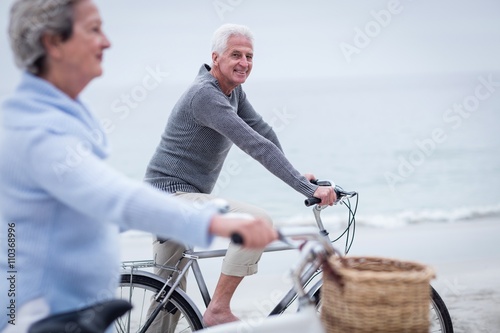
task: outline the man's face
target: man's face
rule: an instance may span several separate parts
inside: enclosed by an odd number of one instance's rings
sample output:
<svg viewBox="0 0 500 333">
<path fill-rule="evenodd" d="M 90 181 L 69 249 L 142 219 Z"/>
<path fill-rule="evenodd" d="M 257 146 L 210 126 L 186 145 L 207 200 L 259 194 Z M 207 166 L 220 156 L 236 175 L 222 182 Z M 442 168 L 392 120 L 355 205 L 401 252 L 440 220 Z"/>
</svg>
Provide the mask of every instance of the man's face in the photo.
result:
<svg viewBox="0 0 500 333">
<path fill-rule="evenodd" d="M 223 91 L 230 91 L 239 85 L 245 82 L 251 71 L 253 58 L 253 47 L 251 41 L 243 36 L 231 36 L 228 40 L 227 47 L 223 54 L 218 54 L 216 53 L 212 54 L 214 66 L 218 67 L 218 72 L 220 73 L 219 82 Z"/>
</svg>

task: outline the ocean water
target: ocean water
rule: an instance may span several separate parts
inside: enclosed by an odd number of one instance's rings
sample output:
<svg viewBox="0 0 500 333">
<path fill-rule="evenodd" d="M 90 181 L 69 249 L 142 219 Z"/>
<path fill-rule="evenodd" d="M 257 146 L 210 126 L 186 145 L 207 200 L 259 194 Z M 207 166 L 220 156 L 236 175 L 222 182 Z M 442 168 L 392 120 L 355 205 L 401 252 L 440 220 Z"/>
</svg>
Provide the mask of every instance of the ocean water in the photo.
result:
<svg viewBox="0 0 500 333">
<path fill-rule="evenodd" d="M 299 171 L 314 173 L 319 179 L 328 179 L 345 188 L 359 192 L 358 225 L 387 228 L 415 223 L 448 223 L 500 215 L 500 66 L 500 22 L 496 14 L 500 8 L 497 1 L 487 0 L 472 4 L 465 1 L 401 1 L 398 8 L 388 16 L 389 2 L 380 0 L 348 3 L 340 1 L 205 1 L 193 6 L 188 2 L 169 2 L 154 0 L 144 3 L 131 0 L 110 1 L 96 0 L 104 22 L 104 29 L 113 45 L 104 55 L 104 75 L 91 83 L 81 97 L 98 116 L 113 126 L 109 134 L 113 149 L 109 163 L 122 173 L 140 181 L 157 144 L 173 105 L 195 75 L 203 62 L 210 62 L 210 40 L 212 32 L 221 24 L 231 22 L 249 25 L 256 37 L 253 72 L 243 87 L 255 108 L 276 129 L 287 157 Z M 302 203 L 304 198 L 236 148 L 231 151 L 216 188 L 217 195 L 250 202 L 265 208 L 279 225 L 312 223 L 312 213 Z M 0 102 L 10 94 L 19 80 L 19 72 L 14 66 L 6 35 L 0 33 Z M 348 211 L 343 206 L 326 209 L 325 219 L 335 225 L 345 222 Z M 0 2 L 1 29 L 6 32 L 8 9 L 13 0 Z M 358 47 L 356 52 L 346 57 L 346 44 Z M 371 36 L 363 38 L 360 31 Z"/>
<path fill-rule="evenodd" d="M 280 139 L 286 155 L 299 171 L 312 173 L 321 179 L 328 179 L 348 190 L 359 192 L 358 225 L 374 227 L 394 227 L 415 223 L 447 223 L 500 215 L 500 137 L 498 133 L 500 115 L 500 73 L 485 73 L 435 75 L 344 78 L 252 81 L 251 76 L 244 86 L 247 96 L 254 106 L 275 129 Z M 101 89 L 88 98 L 96 110 L 109 110 L 100 115 L 114 120 L 115 128 L 110 135 L 114 150 L 110 163 L 125 174 L 140 180 L 158 142 L 173 104 L 188 84 L 170 82 L 147 98 L 141 105 L 124 116 L 111 110 L 120 89 L 103 94 Z M 279 225 L 313 224 L 311 210 L 303 205 L 303 196 L 297 193 L 236 147 L 232 147 L 214 192 L 219 196 L 250 202 L 266 209 Z M 347 211 L 342 205 L 324 210 L 325 221 L 337 225 L 346 221 Z"/>
</svg>

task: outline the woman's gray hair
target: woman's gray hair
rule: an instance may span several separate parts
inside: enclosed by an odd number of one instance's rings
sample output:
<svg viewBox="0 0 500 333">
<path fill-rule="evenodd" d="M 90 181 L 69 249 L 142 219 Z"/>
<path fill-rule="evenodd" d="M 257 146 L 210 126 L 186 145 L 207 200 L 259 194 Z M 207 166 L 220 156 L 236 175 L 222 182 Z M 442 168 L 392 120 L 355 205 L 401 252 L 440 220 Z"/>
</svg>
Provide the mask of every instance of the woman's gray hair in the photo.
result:
<svg viewBox="0 0 500 333">
<path fill-rule="evenodd" d="M 10 15 L 10 21 L 8 30 L 15 61 L 18 67 L 34 74 L 40 74 L 44 69 L 44 63 L 46 52 L 42 44 L 42 37 L 45 33 L 49 33 L 61 36 L 63 42 L 72 36 L 73 16 L 73 5 L 80 0 L 16 0 L 11 8 Z"/>
<path fill-rule="evenodd" d="M 243 25 L 231 24 L 224 24 L 215 31 L 212 38 L 212 52 L 220 54 L 224 53 L 227 47 L 227 43 L 229 38 L 233 36 L 242 36 L 247 38 L 253 45 L 254 41 L 254 38 L 252 33 L 248 27 Z"/>
</svg>

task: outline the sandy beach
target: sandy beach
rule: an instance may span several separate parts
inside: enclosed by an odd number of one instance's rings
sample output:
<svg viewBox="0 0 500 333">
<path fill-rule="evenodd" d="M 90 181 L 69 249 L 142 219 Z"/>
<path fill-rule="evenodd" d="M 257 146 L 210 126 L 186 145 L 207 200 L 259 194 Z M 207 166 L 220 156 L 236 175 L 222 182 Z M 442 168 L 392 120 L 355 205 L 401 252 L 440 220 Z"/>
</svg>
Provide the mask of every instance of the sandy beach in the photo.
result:
<svg viewBox="0 0 500 333">
<path fill-rule="evenodd" d="M 378 255 L 419 261 L 430 265 L 435 269 L 437 277 L 432 283 L 447 305 L 453 320 L 455 332 L 500 332 L 500 245 L 497 238 L 500 233 L 500 225 L 497 219 L 482 219 L 448 224 L 417 225 L 391 230 L 360 230 L 352 254 L 359 255 Z"/>
<path fill-rule="evenodd" d="M 276 132 L 286 157 L 300 173 L 310 173 L 361 193 L 359 224 L 350 256 L 379 256 L 417 261 L 432 266 L 437 274 L 432 284 L 444 300 L 452 317 L 455 333 L 500 333 L 500 137 L 497 132 L 500 121 L 500 1 L 230 1 L 172 1 L 94 0 L 102 17 L 103 31 L 113 45 L 101 55 L 103 74 L 83 91 L 79 98 L 102 123 L 111 147 L 110 166 L 126 176 L 141 182 L 175 104 L 194 79 L 201 65 L 212 63 L 211 37 L 214 30 L 224 23 L 246 24 L 255 35 L 255 56 L 252 74 L 242 87 L 253 107 Z M 236 146 L 230 151 L 212 194 L 256 205 L 268 211 L 275 222 L 295 225 L 313 217 L 302 206 L 303 197 Z M 233 298 L 232 309 L 243 320 L 263 320 L 290 287 L 289 271 L 299 255 L 296 251 L 265 253 L 260 261 L 258 274 L 245 278 Z M 10 9 L 15 0 L 0 0 L 0 43 L 0 105 L 14 92 L 22 77 L 22 71 L 16 66 L 7 32 Z M 121 260 L 152 260 L 152 235 L 135 230 L 121 235 Z M 200 261 L 208 288 L 212 292 L 219 277 L 222 258 Z M 187 293 L 204 313 L 205 306 L 190 273 Z M 11 121 L 0 112 L 0 142 Z M 228 240 L 215 239 L 212 249 L 226 248 Z M 336 216 L 326 222 L 335 226 Z"/>
<path fill-rule="evenodd" d="M 435 269 L 437 277 L 432 283 L 447 305 L 453 320 L 455 332 L 468 332 L 489 333 L 500 332 L 500 243 L 497 238 L 500 233 L 500 221 L 492 218 L 484 218 L 475 220 L 438 224 L 422 224 L 390 229 L 382 229 L 362 227 L 357 228 L 355 242 L 349 254 L 359 256 L 381 256 L 416 261 L 430 265 Z M 298 256 L 293 250 L 279 253 L 267 253 L 262 257 L 258 274 L 245 279 L 242 286 L 238 289 L 232 305 L 235 313 L 243 318 L 261 318 L 290 287 L 287 272 Z M 122 256 L 123 260 L 151 259 L 151 237 L 147 234 L 140 234 L 134 232 L 122 234 Z M 212 290 L 219 275 L 220 259 L 207 259 L 201 262 L 208 287 Z M 193 280 L 189 280 L 188 292 L 204 312 L 204 307 Z M 224 247 L 226 240 L 218 239 L 213 244 L 214 249 Z"/>
</svg>

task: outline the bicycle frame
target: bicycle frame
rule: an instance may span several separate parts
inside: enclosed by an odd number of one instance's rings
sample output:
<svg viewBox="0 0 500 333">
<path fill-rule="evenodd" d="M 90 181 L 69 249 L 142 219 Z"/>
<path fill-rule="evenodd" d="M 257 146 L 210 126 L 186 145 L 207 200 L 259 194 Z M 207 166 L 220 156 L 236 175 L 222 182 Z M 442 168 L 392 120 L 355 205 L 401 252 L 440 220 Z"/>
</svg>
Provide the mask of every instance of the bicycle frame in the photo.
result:
<svg viewBox="0 0 500 333">
<path fill-rule="evenodd" d="M 168 302 L 170 297 L 174 290 L 182 294 L 190 302 L 194 309 L 198 309 L 190 297 L 179 288 L 177 288 L 182 277 L 191 269 L 202 297 L 205 307 L 211 302 L 211 296 L 207 286 L 198 260 L 202 259 L 219 258 L 225 256 L 226 250 L 196 251 L 190 249 L 185 252 L 182 259 L 188 261 L 182 270 L 172 267 L 167 267 L 156 264 L 154 260 L 146 261 L 126 261 L 122 263 L 122 268 L 129 269 L 126 274 L 135 275 L 141 275 L 153 277 L 159 281 L 160 277 L 152 273 L 142 270 L 138 268 L 150 268 L 154 267 L 168 270 L 174 273 L 179 273 L 178 277 L 173 281 L 170 279 L 164 281 L 164 285 L 156 297 L 157 301 L 161 300 L 148 320 L 153 321 L 156 316 Z M 292 287 L 269 314 L 268 316 L 283 313 L 288 307 L 297 297 L 297 294 Z M 301 276 L 301 282 L 305 288 L 310 281 L 320 273 L 320 271 L 311 267 Z M 270 252 L 290 250 L 295 248 L 284 244 L 280 246 L 271 246 L 265 249 L 264 252 Z M 148 328 L 151 323 L 147 322 L 144 328 Z"/>
<path fill-rule="evenodd" d="M 281 316 L 273 316 L 259 322 L 248 322 L 242 321 L 229 323 L 202 330 L 199 332 L 214 333 L 238 332 L 259 333 L 271 333 L 276 332 L 301 333 L 305 332 L 312 333 L 324 333 L 325 331 L 322 323 L 317 313 L 315 304 L 308 295 L 303 288 L 301 276 L 304 269 L 309 265 L 319 268 L 324 260 L 336 251 L 329 243 L 325 245 L 326 240 L 324 238 L 322 244 L 316 243 L 312 244 L 310 243 L 306 244 L 305 249 L 301 249 L 301 256 L 291 274 L 295 289 L 299 298 L 299 312 L 285 314 Z M 316 234 L 317 239 L 322 236 Z"/>
<path fill-rule="evenodd" d="M 186 251 L 175 267 L 165 267 L 158 265 L 152 260 L 122 262 L 124 268 L 130 268 L 126 273 L 122 273 L 121 280 L 125 287 L 130 286 L 129 297 L 131 299 L 135 279 L 139 290 L 151 291 L 159 304 L 150 316 L 148 312 L 146 323 L 139 332 L 145 332 L 162 309 L 180 310 L 187 320 L 188 325 L 208 333 L 219 333 L 231 331 L 244 331 L 250 333 L 267 333 L 279 331 L 294 333 L 304 332 L 325 333 L 316 311 L 320 300 L 318 292 L 322 285 L 322 280 L 317 281 L 307 292 L 306 287 L 320 272 L 321 265 L 333 254 L 343 255 L 333 247 L 327 232 L 324 228 L 319 215 L 322 208 L 316 206 L 314 211 L 319 231 L 315 228 L 304 235 L 304 227 L 296 234 L 287 232 L 286 236 L 280 233 L 281 246 L 272 245 L 266 248 L 264 252 L 269 252 L 300 249 L 302 254 L 300 259 L 292 271 L 293 287 L 269 314 L 279 314 L 286 310 L 290 304 L 298 298 L 298 312 L 264 318 L 259 324 L 254 321 L 234 322 L 207 329 L 203 328 L 201 312 L 190 297 L 178 287 L 180 278 L 175 279 L 171 284 L 172 277 L 167 280 L 140 268 L 158 267 L 178 273 L 180 277 L 184 276 L 191 267 L 206 306 L 210 301 L 210 296 L 197 259 L 215 258 L 224 256 L 228 250 L 196 251 L 190 249 Z M 70 323 L 79 329 L 85 329 L 89 323 L 86 313 L 91 311 L 92 315 L 96 314 L 95 308 L 99 307 L 97 322 L 97 326 L 93 325 L 92 332 L 104 332 L 105 327 L 131 307 L 131 303 L 123 300 L 112 300 L 112 301 L 58 315 L 48 317 L 32 325 L 32 332 L 43 333 L 54 331 L 54 327 L 62 327 Z M 453 333 L 452 321 L 446 306 L 439 294 L 431 287 L 431 310 L 433 317 L 431 327 L 447 333 Z M 353 219 L 349 221 L 347 228 L 335 241 L 347 233 L 348 241 L 351 222 L 354 222 L 355 209 L 351 212 L 350 205 L 346 204 Z M 129 332 L 131 320 L 130 316 L 117 325 Z M 316 241 L 298 245 L 296 239 L 305 240 L 309 237 Z M 176 268 L 182 260 L 188 260 L 183 269 Z M 346 243 L 346 254 L 351 244 Z M 144 292 L 143 300 L 149 299 Z"/>
<path fill-rule="evenodd" d="M 201 318 L 198 307 L 194 305 L 193 300 L 178 287 L 182 277 L 191 269 L 202 297 L 205 306 L 207 307 L 211 300 L 211 296 L 207 286 L 198 260 L 203 259 L 220 258 L 226 256 L 227 249 L 196 251 L 192 248 L 188 248 L 183 254 L 182 258 L 178 261 L 176 266 L 165 266 L 156 264 L 154 260 L 146 261 L 126 261 L 122 263 L 122 268 L 131 268 L 127 274 L 135 274 L 148 275 L 159 279 L 159 276 L 143 271 L 136 270 L 139 268 L 153 267 L 168 270 L 171 274 L 178 273 L 176 280 L 169 279 L 165 281 L 161 290 L 156 296 L 156 300 L 158 304 L 146 322 L 141 332 L 145 332 L 149 327 L 161 310 L 167 305 L 174 290 L 182 294 L 198 313 Z M 297 291 L 292 287 L 278 303 L 268 316 L 282 314 L 297 299 Z M 317 226 L 317 228 L 312 228 L 317 236 L 318 232 L 331 244 L 328 231 L 325 228 L 321 219 L 321 210 L 327 207 L 319 206 L 314 206 L 313 210 Z M 311 264 L 300 276 L 300 282 L 304 289 L 322 272 Z M 281 243 L 277 244 L 273 243 L 264 249 L 264 253 L 292 250 L 297 249 L 293 245 Z M 317 290 L 322 285 L 320 280 L 310 290 L 308 296 L 312 297 Z M 182 269 L 178 269 L 179 265 L 184 262 L 187 261 Z"/>
<path fill-rule="evenodd" d="M 222 257 L 226 254 L 226 250 L 218 250 L 214 251 L 189 251 L 183 256 L 190 259 L 188 265 L 191 264 L 191 268 L 206 307 L 209 304 L 211 299 L 210 294 L 207 287 L 199 264 L 197 260 L 200 259 L 204 259 Z M 279 314 L 286 310 L 290 304 L 296 298 L 297 294 L 292 288 L 282 299 L 269 315 Z M 320 271 L 312 267 L 305 271 L 301 278 L 302 284 L 305 288 L 312 279 L 320 273 Z M 264 250 L 265 253 L 280 251 L 292 250 L 296 248 L 289 245 L 271 245 Z M 173 284 L 176 285 L 177 280 L 180 280 L 180 275 Z M 196 258 L 196 260 L 192 259 Z"/>
</svg>

